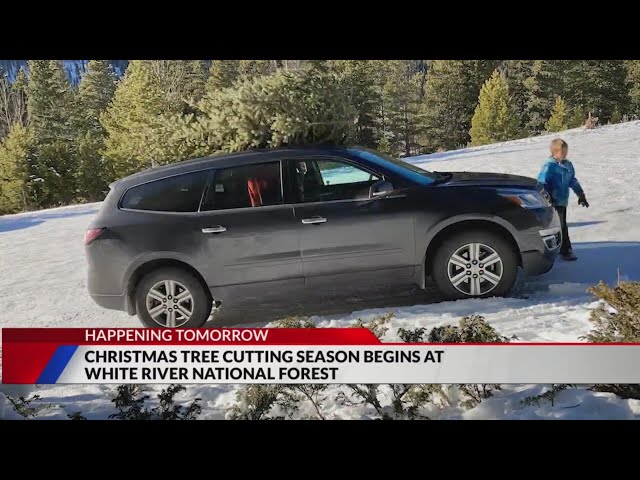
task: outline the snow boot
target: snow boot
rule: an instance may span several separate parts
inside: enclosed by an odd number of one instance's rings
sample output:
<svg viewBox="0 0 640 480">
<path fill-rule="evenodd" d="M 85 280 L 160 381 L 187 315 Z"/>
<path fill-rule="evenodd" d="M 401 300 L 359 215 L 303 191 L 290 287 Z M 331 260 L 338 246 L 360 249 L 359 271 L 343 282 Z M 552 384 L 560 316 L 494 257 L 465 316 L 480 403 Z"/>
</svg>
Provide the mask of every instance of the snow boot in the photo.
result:
<svg viewBox="0 0 640 480">
<path fill-rule="evenodd" d="M 562 259 L 566 261 L 576 261 L 578 257 L 571 251 L 569 251 L 560 254 Z"/>
</svg>

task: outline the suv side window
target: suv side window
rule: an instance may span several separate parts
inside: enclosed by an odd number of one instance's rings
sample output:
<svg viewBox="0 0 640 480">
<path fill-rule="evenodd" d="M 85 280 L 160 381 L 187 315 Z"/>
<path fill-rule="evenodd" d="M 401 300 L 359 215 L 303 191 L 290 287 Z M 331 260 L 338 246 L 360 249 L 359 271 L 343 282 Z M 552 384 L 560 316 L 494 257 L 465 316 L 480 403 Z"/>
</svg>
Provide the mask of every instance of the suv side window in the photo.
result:
<svg viewBox="0 0 640 480">
<path fill-rule="evenodd" d="M 280 161 L 254 164 L 215 170 L 213 180 L 208 190 L 202 210 L 216 210 L 277 205 L 282 204 L 282 187 Z"/>
<path fill-rule="evenodd" d="M 350 163 L 336 159 L 321 159 L 306 158 L 302 159 L 293 159 L 288 161 L 289 192 L 292 203 L 301 203 L 342 200 L 354 200 L 365 199 L 369 197 L 369 189 L 372 184 L 381 179 L 381 176 L 363 169 Z"/>
<path fill-rule="evenodd" d="M 153 181 L 133 187 L 127 190 L 121 201 L 121 208 L 140 210 L 170 212 L 197 212 L 210 171 L 204 170 L 165 178 Z"/>
</svg>

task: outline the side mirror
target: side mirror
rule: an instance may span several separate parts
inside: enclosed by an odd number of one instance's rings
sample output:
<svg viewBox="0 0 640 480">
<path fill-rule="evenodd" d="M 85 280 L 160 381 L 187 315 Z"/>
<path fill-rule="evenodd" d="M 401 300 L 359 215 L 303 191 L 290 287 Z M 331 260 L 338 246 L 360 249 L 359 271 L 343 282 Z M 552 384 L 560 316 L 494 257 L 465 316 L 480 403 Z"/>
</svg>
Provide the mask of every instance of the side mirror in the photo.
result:
<svg viewBox="0 0 640 480">
<path fill-rule="evenodd" d="M 380 197 L 380 196 L 391 193 L 394 189 L 393 185 L 389 182 L 384 180 L 380 180 L 371 185 L 369 192 L 369 197 L 372 198 Z"/>
</svg>

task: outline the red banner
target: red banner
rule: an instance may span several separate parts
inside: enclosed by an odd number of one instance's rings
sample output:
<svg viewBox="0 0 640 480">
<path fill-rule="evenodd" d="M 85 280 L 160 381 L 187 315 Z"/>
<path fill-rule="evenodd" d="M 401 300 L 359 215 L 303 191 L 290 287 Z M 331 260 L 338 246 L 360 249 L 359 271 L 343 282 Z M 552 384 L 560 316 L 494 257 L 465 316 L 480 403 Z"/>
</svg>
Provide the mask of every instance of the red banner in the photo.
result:
<svg viewBox="0 0 640 480">
<path fill-rule="evenodd" d="M 370 330 L 363 328 L 316 328 L 308 329 L 286 328 L 219 328 L 197 329 L 161 329 L 127 328 L 7 328 L 2 330 L 4 348 L 11 343 L 52 343 L 58 345 L 125 345 L 133 343 L 137 345 L 257 345 L 371 345 L 380 343 Z"/>
</svg>

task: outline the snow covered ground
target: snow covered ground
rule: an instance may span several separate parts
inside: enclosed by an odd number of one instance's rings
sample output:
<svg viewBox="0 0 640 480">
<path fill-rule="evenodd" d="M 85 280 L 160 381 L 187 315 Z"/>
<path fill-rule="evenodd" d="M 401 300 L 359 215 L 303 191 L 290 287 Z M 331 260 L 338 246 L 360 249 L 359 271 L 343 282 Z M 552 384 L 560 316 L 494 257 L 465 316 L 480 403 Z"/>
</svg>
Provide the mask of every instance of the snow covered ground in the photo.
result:
<svg viewBox="0 0 640 480">
<path fill-rule="evenodd" d="M 312 318 L 319 327 L 348 326 L 357 318 L 367 319 L 392 310 L 396 315 L 386 340 L 396 340 L 395 333 L 398 327 L 431 327 L 455 322 L 464 315 L 481 314 L 503 335 L 516 335 L 521 341 L 577 341 L 590 330 L 589 311 L 595 304 L 585 289 L 601 280 L 612 283 L 618 278 L 640 281 L 640 125 L 639 121 L 587 130 L 577 129 L 561 133 L 570 145 L 569 157 L 573 162 L 591 205 L 589 209 L 578 207 L 576 198 L 572 197 L 569 211 L 570 233 L 579 260 L 574 263 L 558 262 L 550 273 L 537 278 L 520 278 L 514 298 L 458 301 L 391 308 L 376 308 L 345 314 Z M 86 294 L 85 263 L 81 238 L 99 203 L 0 217 L 0 327 L 138 327 L 135 317 L 97 307 Z M 442 418 L 637 418 L 640 414 L 640 401 L 620 399 L 611 394 L 596 393 L 581 389 L 570 389 L 560 393 L 554 407 L 543 403 L 541 407 L 523 406 L 520 401 L 525 397 L 543 392 L 544 385 L 507 386 L 494 397 L 469 410 L 454 406 L 431 412 L 431 416 Z M 536 176 L 548 152 L 548 144 L 553 136 L 542 136 L 491 145 L 416 157 L 410 160 L 428 169 L 440 171 L 490 171 Z M 39 417 L 66 418 L 67 413 L 82 411 L 88 418 L 104 418 L 113 411 L 110 400 L 113 390 L 111 386 L 57 386 L 31 387 L 0 386 L 0 419 L 14 416 L 2 391 L 12 396 L 38 392 L 43 402 L 54 406 L 41 412 Z M 223 418 L 234 398 L 237 386 L 190 386 L 183 398 L 202 397 L 204 409 L 202 418 Z M 347 409 L 336 404 L 329 409 L 335 418 L 366 418 L 373 413 L 364 407 Z"/>
</svg>

